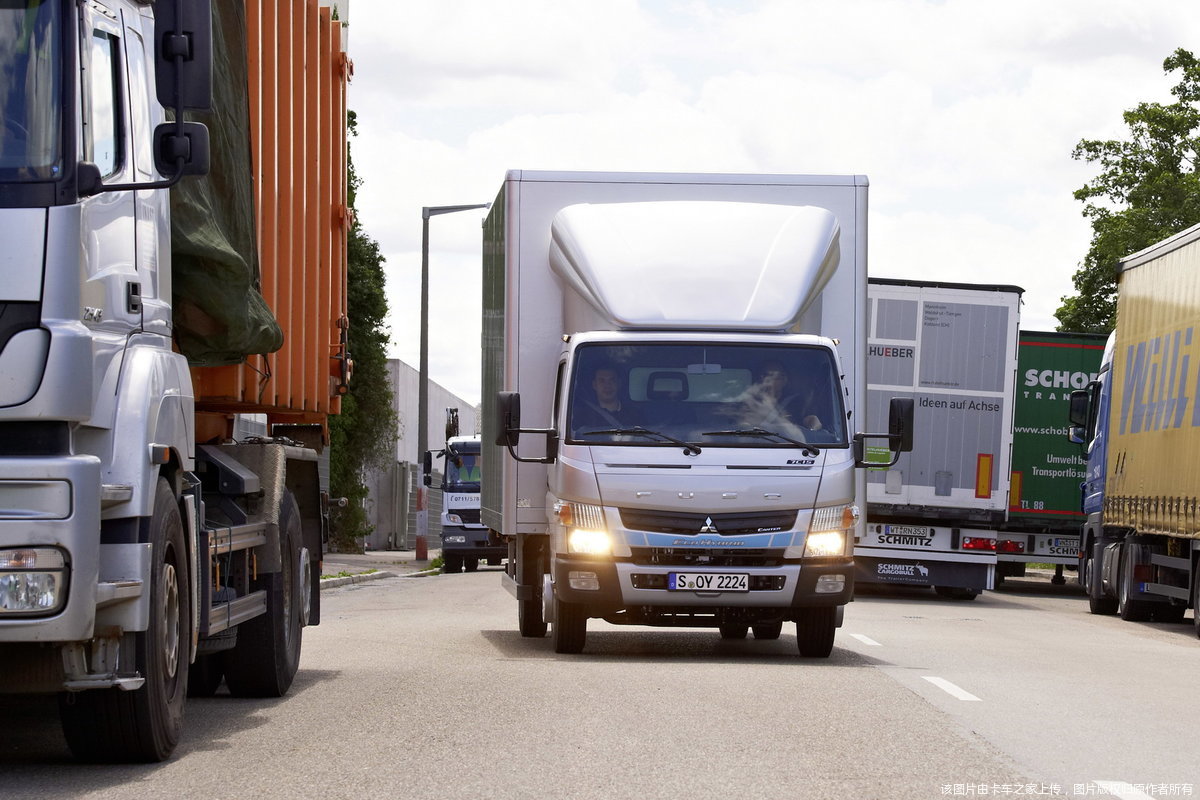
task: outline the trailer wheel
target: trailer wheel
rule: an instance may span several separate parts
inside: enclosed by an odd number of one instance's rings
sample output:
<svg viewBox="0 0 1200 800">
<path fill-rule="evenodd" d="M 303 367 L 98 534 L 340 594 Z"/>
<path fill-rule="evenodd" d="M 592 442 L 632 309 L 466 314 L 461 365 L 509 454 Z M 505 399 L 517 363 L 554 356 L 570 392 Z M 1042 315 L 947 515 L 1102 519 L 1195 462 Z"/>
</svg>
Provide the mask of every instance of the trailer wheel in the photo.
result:
<svg viewBox="0 0 1200 800">
<path fill-rule="evenodd" d="M 829 656 L 832 650 L 837 624 L 837 610 L 835 606 L 802 609 L 796 622 L 798 650 L 802 656 L 823 658 Z"/>
<path fill-rule="evenodd" d="M 1196 635 L 1200 639 L 1200 573 L 1200 568 L 1193 569 L 1193 622 Z"/>
<path fill-rule="evenodd" d="M 775 640 L 781 636 L 783 622 L 778 622 L 751 626 L 756 640 Z"/>
<path fill-rule="evenodd" d="M 1096 568 L 1097 563 L 1094 552 L 1094 546 L 1090 541 L 1085 552 L 1083 568 L 1080 576 L 1080 580 L 1089 599 L 1089 609 L 1092 614 L 1105 615 L 1114 614 L 1117 610 L 1117 604 L 1116 600 L 1103 594 L 1103 586 Z"/>
<path fill-rule="evenodd" d="M 575 654 L 580 653 L 584 648 L 586 637 L 588 617 L 584 606 L 574 603 L 564 602 L 555 597 L 555 619 L 553 627 L 553 635 L 556 653 Z"/>
<path fill-rule="evenodd" d="M 1118 582 L 1119 592 L 1117 612 L 1122 619 L 1128 621 L 1145 621 L 1150 618 L 1152 610 L 1151 603 L 1132 597 L 1133 569 L 1131 562 L 1132 558 L 1132 546 L 1127 542 L 1122 546 L 1119 565 Z"/>
<path fill-rule="evenodd" d="M 545 550 L 543 543 L 531 536 L 528 541 L 518 543 L 517 547 L 521 548 L 516 565 L 516 577 L 519 584 L 532 586 L 532 599 L 518 601 L 518 620 L 521 636 L 529 638 L 540 638 L 545 636 L 548 627 L 543 614 L 542 579 Z"/>
<path fill-rule="evenodd" d="M 736 624 L 720 624 L 719 629 L 721 638 L 727 640 L 736 640 L 745 639 L 749 630 L 749 626 Z"/>
<path fill-rule="evenodd" d="M 256 588 L 265 589 L 267 596 L 267 612 L 238 626 L 237 646 L 224 653 L 225 680 L 231 694 L 236 697 L 281 697 L 288 691 L 298 669 L 301 647 L 302 628 L 301 621 L 301 526 L 298 506 L 292 492 L 286 491 L 281 502 L 279 528 L 282 571 L 261 576 L 255 583 Z"/>
<path fill-rule="evenodd" d="M 140 689 L 126 692 L 116 688 L 60 694 L 60 717 L 65 738 L 74 755 L 81 760 L 111 762 L 161 762 L 170 756 L 179 740 L 189 676 L 191 623 L 188 557 L 184 541 L 182 520 L 177 500 L 166 479 L 158 478 L 154 510 L 148 526 L 152 557 L 149 630 L 134 634 L 136 666 L 145 683 Z"/>
</svg>

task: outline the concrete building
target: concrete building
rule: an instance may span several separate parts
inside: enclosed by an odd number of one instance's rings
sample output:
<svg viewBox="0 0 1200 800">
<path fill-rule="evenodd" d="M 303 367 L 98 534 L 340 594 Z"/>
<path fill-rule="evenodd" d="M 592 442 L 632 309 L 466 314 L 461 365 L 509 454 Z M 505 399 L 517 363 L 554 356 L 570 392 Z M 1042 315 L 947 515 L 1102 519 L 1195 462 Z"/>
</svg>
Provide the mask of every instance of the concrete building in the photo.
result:
<svg viewBox="0 0 1200 800">
<path fill-rule="evenodd" d="M 364 482 L 369 492 L 366 502 L 367 517 L 374 530 L 364 543 L 368 550 L 410 549 L 415 545 L 417 489 L 421 486 L 421 454 L 417 453 L 418 439 L 417 425 L 418 417 L 419 370 L 395 358 L 386 362 L 400 428 L 394 462 L 387 468 L 367 475 Z M 460 434 L 468 435 L 479 431 L 476 406 L 431 381 L 428 390 L 428 418 L 427 439 L 430 450 L 441 449 L 445 443 L 446 408 L 457 408 Z M 432 489 L 429 493 L 428 542 L 430 547 L 440 546 L 441 492 Z"/>
</svg>

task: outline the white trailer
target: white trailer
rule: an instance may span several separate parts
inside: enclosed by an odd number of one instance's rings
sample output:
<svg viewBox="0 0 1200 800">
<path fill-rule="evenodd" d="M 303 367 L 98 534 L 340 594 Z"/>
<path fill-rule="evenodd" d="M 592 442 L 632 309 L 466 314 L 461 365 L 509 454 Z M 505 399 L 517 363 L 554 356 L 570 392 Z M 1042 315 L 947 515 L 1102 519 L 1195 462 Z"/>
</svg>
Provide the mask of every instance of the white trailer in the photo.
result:
<svg viewBox="0 0 1200 800">
<path fill-rule="evenodd" d="M 582 651 L 589 617 L 617 624 L 714 627 L 727 637 L 777 638 L 785 621 L 795 621 L 800 654 L 827 657 L 853 588 L 852 541 L 860 526 L 862 433 L 853 433 L 865 393 L 866 181 L 864 177 L 513 172 L 509 173 L 484 222 L 483 522 L 510 542 L 505 585 L 517 598 L 521 634 L 542 637 L 552 622 L 558 652 Z M 763 419 L 758 375 L 771 361 L 790 376 L 794 394 L 805 388 L 812 408 Z M 900 402 L 896 408 L 893 447 L 911 434 Z"/>
<path fill-rule="evenodd" d="M 1008 513 L 1020 289 L 1012 286 L 924 282 L 871 278 L 868 284 L 870 308 L 867 360 L 867 425 L 884 419 L 891 396 L 911 397 L 915 406 L 915 425 L 922 435 L 912 451 L 901 456 L 891 468 L 881 467 L 868 473 L 866 527 L 854 550 L 858 582 L 931 586 L 941 595 L 968 600 L 994 585 L 997 531 Z"/>
</svg>

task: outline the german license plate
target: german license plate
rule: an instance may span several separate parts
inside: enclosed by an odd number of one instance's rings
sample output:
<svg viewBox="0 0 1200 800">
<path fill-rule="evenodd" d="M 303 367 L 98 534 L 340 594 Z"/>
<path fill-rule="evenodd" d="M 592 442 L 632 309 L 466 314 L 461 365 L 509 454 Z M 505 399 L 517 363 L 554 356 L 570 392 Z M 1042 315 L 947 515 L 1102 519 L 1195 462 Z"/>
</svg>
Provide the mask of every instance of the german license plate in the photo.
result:
<svg viewBox="0 0 1200 800">
<path fill-rule="evenodd" d="M 1056 538 L 1050 539 L 1048 543 L 1050 547 L 1064 548 L 1068 548 L 1077 550 L 1079 546 L 1079 538 L 1069 537 L 1071 538 Z"/>
<path fill-rule="evenodd" d="M 885 531 L 887 534 L 907 536 L 930 537 L 931 531 L 929 527 L 923 526 L 895 525 L 885 525 Z"/>
<path fill-rule="evenodd" d="M 748 574 L 742 573 L 698 573 L 674 572 L 669 574 L 668 589 L 674 591 L 727 592 L 749 592 Z"/>
</svg>

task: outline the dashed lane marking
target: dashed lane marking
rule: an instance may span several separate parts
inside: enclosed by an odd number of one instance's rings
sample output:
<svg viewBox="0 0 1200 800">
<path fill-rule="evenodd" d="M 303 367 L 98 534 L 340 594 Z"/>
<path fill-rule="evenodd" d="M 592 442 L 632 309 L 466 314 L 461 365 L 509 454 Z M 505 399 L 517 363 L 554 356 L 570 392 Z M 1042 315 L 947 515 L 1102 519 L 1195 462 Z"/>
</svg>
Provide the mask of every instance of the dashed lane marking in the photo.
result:
<svg viewBox="0 0 1200 800">
<path fill-rule="evenodd" d="M 924 680 L 929 682 L 956 698 L 965 701 L 982 701 L 980 698 L 968 692 L 949 681 L 939 677 L 933 676 L 922 676 Z"/>
</svg>

